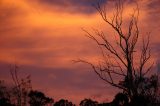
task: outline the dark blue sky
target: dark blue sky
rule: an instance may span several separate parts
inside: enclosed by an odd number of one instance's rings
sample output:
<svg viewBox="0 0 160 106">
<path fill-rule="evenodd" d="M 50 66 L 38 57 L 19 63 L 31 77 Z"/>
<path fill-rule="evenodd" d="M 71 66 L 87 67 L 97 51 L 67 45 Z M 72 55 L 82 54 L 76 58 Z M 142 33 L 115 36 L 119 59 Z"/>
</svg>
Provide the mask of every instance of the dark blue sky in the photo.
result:
<svg viewBox="0 0 160 106">
<path fill-rule="evenodd" d="M 37 0 L 40 2 L 45 4 L 49 4 L 51 6 L 56 6 L 54 5 L 61 7 L 59 8 L 64 8 L 64 10 L 68 8 L 73 8 L 76 12 L 87 13 L 87 14 L 96 12 L 96 10 L 93 5 L 97 4 L 95 3 L 100 3 L 100 5 L 104 4 L 109 0 Z"/>
</svg>

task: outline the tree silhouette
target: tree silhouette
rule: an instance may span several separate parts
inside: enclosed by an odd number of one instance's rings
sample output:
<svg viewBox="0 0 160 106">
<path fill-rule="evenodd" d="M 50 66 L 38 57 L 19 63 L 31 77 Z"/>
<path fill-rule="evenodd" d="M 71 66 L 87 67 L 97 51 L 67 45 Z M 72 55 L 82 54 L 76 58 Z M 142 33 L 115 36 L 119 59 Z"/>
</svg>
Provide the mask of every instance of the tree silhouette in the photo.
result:
<svg viewBox="0 0 160 106">
<path fill-rule="evenodd" d="M 154 105 L 152 104 L 159 103 L 160 103 L 158 100 L 157 95 L 158 91 L 157 93 L 158 89 L 158 77 L 157 75 L 153 75 L 149 78 L 144 78 L 140 80 L 141 79 L 136 79 L 139 81 L 135 81 L 138 83 L 137 89 L 138 87 L 138 93 L 139 91 L 138 95 L 135 95 L 132 100 L 131 102 L 131 106 L 145 106 L 149 104 Z"/>
<path fill-rule="evenodd" d="M 129 100 L 126 94 L 120 93 L 116 94 L 116 95 L 112 103 L 113 106 L 128 106 L 129 102 Z"/>
<path fill-rule="evenodd" d="M 14 106 L 16 105 L 11 104 L 10 100 L 7 98 L 0 98 L 0 106 Z"/>
<path fill-rule="evenodd" d="M 28 94 L 26 91 L 27 90 L 22 89 L 22 91 L 15 91 L 11 88 L 10 90 L 9 87 L 5 86 L 5 85 L 4 81 L 1 81 L 0 79 L 0 106 L 17 106 L 21 105 L 22 106 L 28 106 L 30 103 L 30 106 L 44 106 L 48 105 L 46 106 L 50 105 L 51 106 L 53 103 L 54 102 L 52 98 L 46 97 L 45 94 L 39 91 L 34 90 L 36 91 L 31 90 Z M 19 104 L 17 103 L 18 99 L 21 99 L 19 98 L 18 98 L 16 93 L 19 93 L 20 92 L 22 93 L 21 100 L 21 104 Z M 13 88 L 15 89 L 15 85 Z M 23 85 L 22 83 L 21 87 Z M 24 89 L 26 87 L 25 85 Z M 24 94 L 25 91 L 25 96 Z"/>
<path fill-rule="evenodd" d="M 97 106 L 98 102 L 96 101 L 94 101 L 90 99 L 85 99 L 81 101 L 79 105 L 82 106 Z"/>
<path fill-rule="evenodd" d="M 123 90 L 129 97 L 132 101 L 133 97 L 135 97 L 139 95 L 143 94 L 143 92 L 147 92 L 149 93 L 146 89 L 151 89 L 153 85 L 152 84 L 158 82 L 151 82 L 151 84 L 147 85 L 149 88 L 144 89 L 142 85 L 146 86 L 146 80 L 148 79 L 147 72 L 148 74 L 151 70 L 153 64 L 150 60 L 151 54 L 149 44 L 150 44 L 149 35 L 150 34 L 146 35 L 146 39 L 142 37 L 142 44 L 141 49 L 139 49 L 138 40 L 140 37 L 140 33 L 138 25 L 138 21 L 139 11 L 138 5 L 137 5 L 132 14 L 129 21 L 125 21 L 123 18 L 124 7 L 124 3 L 123 0 L 117 0 L 115 3 L 115 13 L 114 11 L 113 16 L 111 19 L 107 16 L 106 7 L 105 5 L 100 5 L 100 3 L 96 3 L 95 7 L 100 14 L 105 23 L 111 27 L 115 33 L 116 35 L 114 36 L 116 40 L 114 42 L 109 41 L 107 37 L 110 34 L 106 35 L 103 31 L 96 30 L 98 29 L 93 29 L 94 33 L 94 34 L 91 33 L 84 29 L 83 30 L 86 34 L 87 38 L 88 37 L 96 43 L 100 49 L 102 54 L 103 58 L 102 60 L 98 61 L 98 65 L 85 60 L 80 59 L 75 62 L 83 62 L 90 65 L 98 76 L 108 84 Z M 116 81 L 118 79 L 113 76 L 119 76 L 117 77 L 121 80 Z M 156 93 L 156 89 L 152 92 Z"/>
<path fill-rule="evenodd" d="M 1 81 L 0 79 L 0 106 L 13 106 L 15 105 L 11 104 L 10 97 L 11 96 L 8 90 L 7 91 L 7 87 L 4 85 L 4 81 Z"/>
<path fill-rule="evenodd" d="M 26 106 L 27 104 L 27 96 L 30 91 L 32 88 L 31 82 L 30 75 L 27 75 L 27 77 L 22 79 L 20 79 L 18 73 L 19 69 L 18 65 L 15 64 L 14 66 L 10 68 L 10 74 L 11 74 L 14 85 L 13 89 L 12 90 L 12 98 L 15 100 L 13 100 L 17 106 Z"/>
<path fill-rule="evenodd" d="M 30 91 L 29 95 L 28 95 L 30 99 L 29 98 L 29 102 L 30 106 L 45 106 L 46 104 L 53 103 L 53 99 L 50 98 L 45 96 L 42 92 L 38 91 Z"/>
<path fill-rule="evenodd" d="M 62 99 L 58 101 L 53 105 L 56 106 L 75 106 L 75 104 L 72 104 L 74 103 L 67 101 L 69 100 Z"/>
<path fill-rule="evenodd" d="M 4 81 L 0 80 L 0 98 L 9 98 L 10 96 L 6 87 L 4 84 Z"/>
</svg>

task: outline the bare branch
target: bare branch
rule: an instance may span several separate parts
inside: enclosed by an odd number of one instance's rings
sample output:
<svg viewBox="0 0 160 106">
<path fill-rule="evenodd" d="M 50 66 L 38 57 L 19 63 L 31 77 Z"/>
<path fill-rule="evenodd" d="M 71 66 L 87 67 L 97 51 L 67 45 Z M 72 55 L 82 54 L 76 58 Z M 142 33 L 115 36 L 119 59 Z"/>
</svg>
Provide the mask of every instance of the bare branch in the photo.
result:
<svg viewBox="0 0 160 106">
<path fill-rule="evenodd" d="M 101 67 L 97 67 L 91 63 L 87 61 L 79 59 L 80 60 L 76 60 L 76 62 L 74 59 L 74 61 L 75 63 L 80 62 L 85 63 L 91 66 L 94 71 L 99 77 L 101 79 L 107 83 L 108 83 L 113 86 L 117 87 L 124 90 L 124 91 L 128 90 L 126 88 L 118 84 L 114 83 L 114 82 L 111 75 L 109 75 L 110 73 L 109 71 L 108 74 L 110 78 L 111 81 L 110 81 L 105 77 L 107 76 L 103 77 L 103 71 L 102 70 L 100 71 L 99 72 L 100 68 Z"/>
<path fill-rule="evenodd" d="M 108 41 L 103 34 L 102 32 L 101 34 L 97 31 L 96 30 L 96 35 L 98 35 L 104 42 L 105 40 L 105 43 L 101 43 L 92 35 L 87 31 L 84 29 L 82 29 L 83 31 L 87 33 L 88 34 L 84 36 L 86 36 L 93 40 L 100 46 L 102 46 L 106 48 L 109 52 L 115 56 L 122 62 L 125 67 L 127 67 L 126 63 L 124 61 L 119 55 L 118 53 L 114 48 Z"/>
<path fill-rule="evenodd" d="M 95 7 L 99 13 L 106 24 L 110 26 L 116 33 L 116 41 L 112 43 L 107 37 L 104 33 L 105 32 L 101 31 L 94 29 L 93 28 L 94 34 L 90 33 L 87 30 L 83 29 L 82 30 L 86 33 L 85 37 L 86 36 L 95 42 L 98 46 L 100 48 L 103 59 L 103 61 L 98 63 L 100 65 L 96 65 L 91 63 L 80 59 L 76 62 L 80 62 L 85 63 L 91 66 L 96 74 L 98 75 L 100 79 L 104 80 L 107 83 L 115 87 L 122 89 L 127 92 L 130 97 L 139 93 L 138 90 L 138 86 L 136 82 L 137 79 L 142 78 L 150 71 L 153 65 L 148 65 L 147 69 L 146 67 L 146 63 L 147 64 L 151 56 L 150 47 L 149 49 L 150 40 L 148 36 L 147 41 L 143 39 L 141 51 L 141 54 L 136 57 L 136 47 L 140 33 L 139 32 L 138 22 L 139 12 L 139 8 L 137 4 L 137 6 L 134 10 L 133 13 L 130 18 L 129 23 L 128 21 L 124 21 L 123 17 L 124 5 L 122 1 L 121 0 L 117 0 L 115 6 L 116 11 L 114 13 L 111 19 L 107 16 L 106 7 L 101 5 L 99 4 L 101 3 L 97 3 L 97 6 Z M 122 85 L 115 83 L 114 75 L 117 75 L 124 79 L 122 80 L 128 85 Z M 127 30 L 128 31 L 122 30 L 124 26 L 123 25 L 124 22 L 128 23 Z M 137 67 L 136 64 L 137 61 L 139 61 L 139 65 Z M 137 59 L 139 56 L 139 60 Z M 116 45 L 113 44 L 115 43 Z"/>
<path fill-rule="evenodd" d="M 140 74 L 141 78 L 142 77 L 142 73 L 144 66 L 150 58 L 151 56 L 150 50 L 149 47 L 149 35 L 146 42 L 143 38 L 143 42 L 141 51 L 140 64 L 139 70 Z"/>
</svg>

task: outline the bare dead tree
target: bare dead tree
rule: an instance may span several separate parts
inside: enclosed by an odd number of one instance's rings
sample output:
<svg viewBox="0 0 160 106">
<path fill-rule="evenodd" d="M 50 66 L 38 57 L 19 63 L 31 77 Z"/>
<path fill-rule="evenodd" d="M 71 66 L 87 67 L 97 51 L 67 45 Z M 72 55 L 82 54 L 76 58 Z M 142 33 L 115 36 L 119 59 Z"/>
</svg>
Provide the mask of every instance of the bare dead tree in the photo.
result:
<svg viewBox="0 0 160 106">
<path fill-rule="evenodd" d="M 106 7 L 102 5 L 99 3 L 95 6 L 97 10 L 106 24 L 110 26 L 116 33 L 116 39 L 114 43 L 109 41 L 106 35 L 103 31 L 100 31 L 95 29 L 92 31 L 96 32 L 93 34 L 84 29 L 83 30 L 86 34 L 86 36 L 92 40 L 97 44 L 101 51 L 103 57 L 103 61 L 99 61 L 99 64 L 94 64 L 85 60 L 80 59 L 75 62 L 81 62 L 89 64 L 93 69 L 96 74 L 103 80 L 110 85 L 118 88 L 121 89 L 128 94 L 131 99 L 134 95 L 138 95 L 139 91 L 138 90 L 140 81 L 136 82 L 138 78 L 138 80 L 140 80 L 146 77 L 147 73 L 152 70 L 151 69 L 153 65 L 153 63 L 152 62 L 149 66 L 148 64 L 150 61 L 151 54 L 149 44 L 150 44 L 149 35 L 147 35 L 147 38 L 142 40 L 142 45 L 141 50 L 137 47 L 137 43 L 140 35 L 139 30 L 138 23 L 139 9 L 137 4 L 136 7 L 133 12 L 128 23 L 127 30 L 128 28 L 127 32 L 123 30 L 123 24 L 125 23 L 123 18 L 124 8 L 124 4 L 122 0 L 118 0 L 115 4 L 115 13 L 114 11 L 113 16 L 111 19 L 107 16 Z M 115 77 L 114 76 L 116 75 L 120 77 L 118 78 L 123 78 L 117 82 Z M 138 51 L 136 50 L 140 50 L 140 54 Z M 139 62 L 138 65 L 135 63 Z"/>
<path fill-rule="evenodd" d="M 14 83 L 13 92 L 14 97 L 15 95 L 15 101 L 17 106 L 26 106 L 27 104 L 27 100 L 28 94 L 32 88 L 30 77 L 30 76 L 29 74 L 26 78 L 22 79 L 19 78 L 18 73 L 19 68 L 15 63 L 14 67 L 11 67 L 10 72 L 10 73 L 12 77 L 12 79 Z"/>
</svg>

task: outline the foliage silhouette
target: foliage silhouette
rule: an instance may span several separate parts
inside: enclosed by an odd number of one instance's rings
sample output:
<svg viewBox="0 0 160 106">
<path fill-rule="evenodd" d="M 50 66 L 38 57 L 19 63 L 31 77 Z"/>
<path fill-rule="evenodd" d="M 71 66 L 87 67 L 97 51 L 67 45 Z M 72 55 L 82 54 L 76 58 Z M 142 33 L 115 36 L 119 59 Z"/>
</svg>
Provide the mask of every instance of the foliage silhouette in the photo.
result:
<svg viewBox="0 0 160 106">
<path fill-rule="evenodd" d="M 4 85 L 4 81 L 1 81 L 0 79 L 0 106 L 13 106 L 15 105 L 11 104 L 10 98 L 10 94 L 8 90 L 7 91 L 7 87 Z"/>
<path fill-rule="evenodd" d="M 16 105 L 11 104 L 10 100 L 7 98 L 0 98 L 0 106 L 14 106 Z"/>
<path fill-rule="evenodd" d="M 119 93 L 115 95 L 115 97 L 112 102 L 108 103 L 99 103 L 98 106 L 131 106 L 129 104 L 129 100 L 127 95 L 123 93 Z"/>
<path fill-rule="evenodd" d="M 53 103 L 53 99 L 50 98 L 45 96 L 42 92 L 38 91 L 32 91 L 34 90 L 30 91 L 29 95 L 28 93 L 29 98 L 29 102 L 30 106 L 45 106 L 46 104 Z"/>
<path fill-rule="evenodd" d="M 79 105 L 82 106 L 97 106 L 98 102 L 96 101 L 94 101 L 90 99 L 85 99 L 81 101 Z"/>
<path fill-rule="evenodd" d="M 116 95 L 112 103 L 113 106 L 128 106 L 129 102 L 129 100 L 126 94 L 120 93 L 116 94 Z"/>
<path fill-rule="evenodd" d="M 99 103 L 90 99 L 85 99 L 81 101 L 79 105 L 82 106 L 159 106 L 160 104 L 160 102 L 159 101 L 155 102 L 156 98 L 155 94 L 153 93 L 155 89 L 153 89 L 153 88 L 159 89 L 157 87 L 157 77 L 155 76 L 151 76 L 151 77 L 144 80 L 145 81 L 144 90 L 145 90 L 144 94 L 133 97 L 132 101 L 129 102 L 129 99 L 127 94 L 123 93 L 118 93 L 115 97 L 112 102 L 108 103 Z M 58 101 L 53 104 L 54 103 L 53 99 L 50 98 L 45 96 L 45 94 L 39 91 L 33 90 L 31 90 L 28 95 L 28 98 L 26 104 L 28 106 L 28 105 L 33 106 L 46 106 L 50 105 L 57 106 L 74 106 L 76 105 L 67 100 L 62 99 Z M 19 105 L 15 102 L 13 101 L 16 101 L 15 95 L 12 95 L 12 92 L 5 86 L 4 81 L 0 81 L 0 106 L 15 106 Z M 147 88 L 152 88 L 152 89 L 148 90 L 150 89 Z M 24 106 L 23 104 L 22 106 Z"/>
<path fill-rule="evenodd" d="M 72 104 L 74 103 L 67 101 L 69 100 L 62 99 L 56 102 L 55 103 L 53 106 L 75 106 L 75 104 Z"/>
<path fill-rule="evenodd" d="M 34 106 L 46 106 L 50 104 L 51 105 L 52 105 L 54 101 L 52 100 L 54 99 L 45 96 L 45 94 L 39 91 L 34 90 L 34 91 L 32 90 L 28 93 L 26 93 L 27 97 L 26 98 L 25 96 L 26 100 L 24 105 L 23 101 L 24 100 L 22 95 L 22 104 L 18 104 L 17 102 L 19 98 L 17 98 L 17 94 L 14 94 L 20 91 L 15 92 L 15 91 L 12 90 L 14 89 L 8 89 L 10 88 L 6 87 L 4 81 L 1 81 L 0 79 L 0 106 L 17 106 L 21 105 L 22 106 L 29 106 L 27 105 Z M 13 88 L 15 88 L 14 86 Z"/>
</svg>

